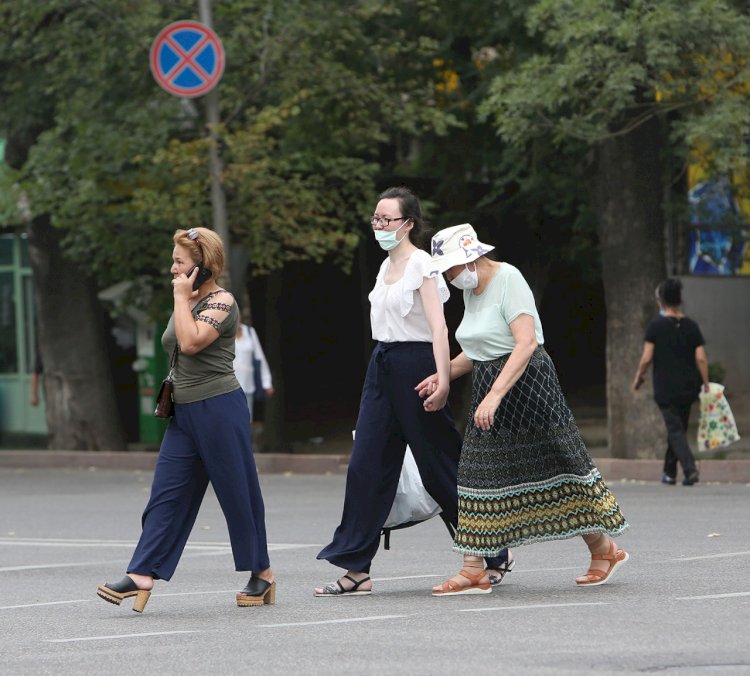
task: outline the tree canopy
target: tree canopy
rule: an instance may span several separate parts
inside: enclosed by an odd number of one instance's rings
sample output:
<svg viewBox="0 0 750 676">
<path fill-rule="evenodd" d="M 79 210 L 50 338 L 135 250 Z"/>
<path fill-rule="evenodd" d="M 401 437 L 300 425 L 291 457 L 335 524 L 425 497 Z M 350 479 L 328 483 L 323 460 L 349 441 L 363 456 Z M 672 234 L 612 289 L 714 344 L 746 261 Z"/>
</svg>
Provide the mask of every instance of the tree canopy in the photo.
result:
<svg viewBox="0 0 750 676">
<path fill-rule="evenodd" d="M 433 61 L 440 48 L 428 27 L 440 7 L 438 2 L 399 3 L 371 0 L 343 7 L 336 1 L 235 0 L 215 4 L 214 25 L 225 46 L 228 64 L 221 85 L 221 127 L 217 130 L 224 162 L 230 227 L 235 242 L 246 244 L 255 272 L 268 272 L 296 259 L 329 260 L 348 268 L 373 197 L 382 147 L 398 145 L 397 136 L 441 135 L 458 124 L 453 114 L 437 105 Z M 200 101 L 179 100 L 158 89 L 148 70 L 148 47 L 159 29 L 169 22 L 195 13 L 194 3 L 144 0 L 73 3 L 58 1 L 43 3 L 3 3 L 0 89 L 3 93 L 0 127 L 30 154 L 16 178 L 28 196 L 34 213 L 50 213 L 53 225 L 65 232 L 64 251 L 105 285 L 143 275 L 162 274 L 168 260 L 169 236 L 175 228 L 210 223 L 206 133 Z"/>
<path fill-rule="evenodd" d="M 750 40 L 750 17 L 734 3 L 717 0 L 675 0 L 619 2 L 615 0 L 541 0 L 527 5 L 526 25 L 528 33 L 536 39 L 534 52 L 494 80 L 480 111 L 492 119 L 498 131 L 508 143 L 525 145 L 530 139 L 542 136 L 558 144 L 575 139 L 591 145 L 611 137 L 624 135 L 657 115 L 669 118 L 671 139 L 686 162 L 690 153 L 709 147 L 712 151 L 703 159 L 710 160 L 717 171 L 729 171 L 747 163 L 748 149 L 745 141 L 750 130 L 750 62 L 745 54 Z"/>
<path fill-rule="evenodd" d="M 713 171 L 744 170 L 748 161 L 750 19 L 745 3 L 722 0 L 461 0 L 225 0 L 213 3 L 214 28 L 224 43 L 227 65 L 220 87 L 220 124 L 214 131 L 223 163 L 229 225 L 233 243 L 244 245 L 256 275 L 276 271 L 295 261 L 328 262 L 348 271 L 361 238 L 370 234 L 366 216 L 383 181 L 404 180 L 418 187 L 438 227 L 470 220 L 521 263 L 536 292 L 543 289 L 549 267 L 562 258 L 583 260 L 582 268 L 598 275 L 601 260 L 608 291 L 625 262 L 623 238 L 606 239 L 623 221 L 652 259 L 639 279 L 647 289 L 664 270 L 661 254 L 667 196 L 693 153 Z M 177 99 L 157 87 L 148 69 L 149 47 L 160 29 L 174 20 L 196 17 L 195 0 L 0 1 L 0 136 L 8 139 L 7 159 L 16 172 L 0 177 L 0 193 L 13 184 L 27 196 L 33 217 L 45 216 L 62 236 L 62 251 L 101 286 L 139 278 L 152 288 L 152 308 L 160 307 L 173 229 L 212 223 L 204 101 Z M 645 307 L 628 310 L 609 300 L 608 319 L 639 326 Z M 12 221 L 15 199 L 0 201 L 0 222 Z"/>
</svg>

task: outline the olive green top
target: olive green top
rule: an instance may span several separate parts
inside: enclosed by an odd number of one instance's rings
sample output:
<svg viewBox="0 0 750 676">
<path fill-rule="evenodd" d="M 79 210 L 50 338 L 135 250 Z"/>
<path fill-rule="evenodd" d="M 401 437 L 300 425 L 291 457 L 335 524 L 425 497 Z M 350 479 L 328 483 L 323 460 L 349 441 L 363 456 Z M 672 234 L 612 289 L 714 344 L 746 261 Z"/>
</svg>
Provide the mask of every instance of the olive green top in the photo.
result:
<svg viewBox="0 0 750 676">
<path fill-rule="evenodd" d="M 219 336 L 216 340 L 196 354 L 188 355 L 178 351 L 173 377 L 173 398 L 175 403 L 184 404 L 206 399 L 233 391 L 240 387 L 234 372 L 233 365 L 235 354 L 235 337 L 239 315 L 237 303 L 233 301 L 228 315 L 219 325 Z M 161 339 L 164 348 L 171 359 L 176 342 L 173 314 Z M 192 310 L 193 317 L 204 311 L 213 299 L 209 296 L 199 301 Z"/>
</svg>

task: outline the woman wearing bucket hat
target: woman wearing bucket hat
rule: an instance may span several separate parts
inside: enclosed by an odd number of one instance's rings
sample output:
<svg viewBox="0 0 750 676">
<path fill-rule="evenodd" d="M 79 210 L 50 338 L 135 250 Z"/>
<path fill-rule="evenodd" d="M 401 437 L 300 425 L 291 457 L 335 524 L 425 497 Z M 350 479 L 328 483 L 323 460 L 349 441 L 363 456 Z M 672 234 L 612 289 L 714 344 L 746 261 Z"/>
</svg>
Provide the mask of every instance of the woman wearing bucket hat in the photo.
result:
<svg viewBox="0 0 750 676">
<path fill-rule="evenodd" d="M 425 227 L 418 198 L 408 188 L 396 187 L 383 191 L 371 220 L 375 238 L 388 255 L 381 266 L 374 288 L 370 294 L 372 334 L 377 343 L 370 360 L 362 393 L 354 444 L 348 468 L 342 519 L 330 543 L 317 556 L 348 571 L 338 581 L 314 589 L 316 597 L 334 597 L 371 594 L 372 584 L 369 575 L 371 564 L 379 546 L 380 536 L 394 501 L 407 443 L 411 449 L 425 488 L 439 506 L 446 521 L 455 527 L 457 520 L 456 479 L 461 439 L 446 403 L 449 390 L 449 343 L 442 305 L 450 295 L 441 275 L 431 275 L 431 256 L 414 244 Z M 497 552 L 486 562 L 496 585 L 513 565 L 506 550 Z M 431 391 L 422 401 L 415 390 L 415 385 L 436 370 Z"/>
<path fill-rule="evenodd" d="M 463 351 L 450 362 L 450 380 L 472 372 L 472 398 L 458 472 L 459 518 L 453 548 L 464 555 L 464 566 L 457 576 L 432 589 L 435 596 L 491 592 L 481 557 L 494 556 L 503 548 L 582 535 L 592 555 L 588 573 L 575 579 L 578 586 L 595 586 L 607 582 L 629 555 L 610 539 L 628 526 L 615 500 L 589 456 L 572 415 L 561 392 L 554 365 L 544 349 L 542 327 L 531 290 L 518 269 L 507 263 L 490 260 L 486 255 L 495 247 L 480 242 L 471 224 L 463 224 L 441 230 L 432 239 L 432 267 L 464 292 L 465 314 L 455 336 Z M 436 373 L 417 385 L 421 396 L 430 396 L 436 383 Z"/>
</svg>

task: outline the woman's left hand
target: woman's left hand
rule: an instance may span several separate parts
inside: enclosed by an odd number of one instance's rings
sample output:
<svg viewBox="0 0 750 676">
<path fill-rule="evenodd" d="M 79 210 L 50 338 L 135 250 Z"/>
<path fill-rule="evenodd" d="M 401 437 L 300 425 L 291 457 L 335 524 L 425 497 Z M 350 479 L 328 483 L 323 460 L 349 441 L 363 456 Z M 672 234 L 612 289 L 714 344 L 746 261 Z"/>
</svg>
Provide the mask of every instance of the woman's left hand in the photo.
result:
<svg viewBox="0 0 750 676">
<path fill-rule="evenodd" d="M 494 415 L 502 399 L 502 397 L 490 391 L 481 402 L 477 408 L 474 415 L 474 424 L 480 429 L 485 431 L 490 429 L 494 421 Z"/>
<path fill-rule="evenodd" d="M 429 376 L 419 383 L 415 388 L 421 398 L 427 398 L 435 392 L 438 386 L 438 375 L 436 373 Z"/>
</svg>

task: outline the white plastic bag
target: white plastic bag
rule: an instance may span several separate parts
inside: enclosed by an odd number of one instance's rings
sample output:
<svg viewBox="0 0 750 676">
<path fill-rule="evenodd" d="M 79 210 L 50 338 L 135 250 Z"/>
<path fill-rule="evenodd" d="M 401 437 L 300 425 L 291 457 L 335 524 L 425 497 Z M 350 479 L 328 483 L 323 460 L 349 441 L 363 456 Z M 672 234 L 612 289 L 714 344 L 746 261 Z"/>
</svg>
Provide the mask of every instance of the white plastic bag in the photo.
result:
<svg viewBox="0 0 750 676">
<path fill-rule="evenodd" d="M 734 417 L 724 394 L 724 386 L 716 383 L 709 383 L 709 393 L 700 391 L 700 417 L 697 435 L 698 450 L 702 452 L 716 450 L 729 445 L 740 439 Z"/>
<path fill-rule="evenodd" d="M 407 445 L 394 503 L 384 525 L 383 529 L 392 529 L 407 524 L 428 520 L 442 511 L 440 507 L 425 489 L 415 460 L 409 446 Z M 353 429 L 351 438 L 355 439 L 355 433 Z"/>
<path fill-rule="evenodd" d="M 392 508 L 383 528 L 395 528 L 405 524 L 427 520 L 440 513 L 441 509 L 424 487 L 419 472 L 416 462 L 408 445 L 406 451 L 396 494 Z"/>
</svg>

